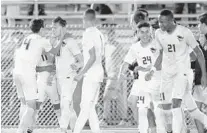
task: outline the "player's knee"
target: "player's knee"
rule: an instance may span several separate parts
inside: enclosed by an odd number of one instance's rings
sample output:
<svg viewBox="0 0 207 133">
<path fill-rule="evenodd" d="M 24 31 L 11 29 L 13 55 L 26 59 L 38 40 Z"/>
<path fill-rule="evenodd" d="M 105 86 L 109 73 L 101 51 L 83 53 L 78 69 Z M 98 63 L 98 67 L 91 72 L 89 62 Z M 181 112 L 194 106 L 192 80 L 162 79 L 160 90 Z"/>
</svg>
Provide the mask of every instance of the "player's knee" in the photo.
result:
<svg viewBox="0 0 207 133">
<path fill-rule="evenodd" d="M 172 108 L 180 108 L 181 107 L 182 99 L 173 99 L 172 102 Z"/>
</svg>

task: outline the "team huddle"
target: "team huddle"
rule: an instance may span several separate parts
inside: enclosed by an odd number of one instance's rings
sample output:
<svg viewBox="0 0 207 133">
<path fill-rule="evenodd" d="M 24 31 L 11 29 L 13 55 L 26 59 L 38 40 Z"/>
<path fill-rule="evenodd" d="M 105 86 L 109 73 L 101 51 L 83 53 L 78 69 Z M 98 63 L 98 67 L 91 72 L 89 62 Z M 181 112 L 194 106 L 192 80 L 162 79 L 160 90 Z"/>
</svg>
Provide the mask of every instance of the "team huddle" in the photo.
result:
<svg viewBox="0 0 207 133">
<path fill-rule="evenodd" d="M 104 47 L 105 41 L 104 36 L 96 27 L 95 23 L 96 19 L 96 15 L 94 9 L 89 9 L 85 11 L 83 18 L 83 25 L 85 29 L 82 39 L 82 50 L 81 52 L 75 39 L 67 32 L 66 28 L 67 22 L 59 16 L 52 21 L 52 36 L 48 38 L 43 36 L 44 22 L 40 19 L 35 19 L 31 21 L 30 26 L 32 33 L 24 39 L 22 45 L 17 48 L 15 52 L 15 60 L 13 74 L 14 81 L 21 104 L 19 117 L 20 121 L 17 133 L 32 133 L 37 117 L 37 113 L 41 106 L 47 96 L 50 98 L 57 116 L 61 132 L 66 133 L 69 126 L 73 133 L 80 133 L 88 119 L 92 132 L 97 133 L 101 133 L 98 116 L 95 107 L 99 95 L 100 83 L 103 81 L 106 70 L 102 61 L 104 60 Z M 151 133 L 185 133 L 185 123 L 181 103 L 185 104 L 192 117 L 200 121 L 207 129 L 207 116 L 198 109 L 191 92 L 193 85 L 193 72 L 191 68 L 191 60 L 190 55 L 196 58 L 198 61 L 202 72 L 200 94 L 207 86 L 207 82 L 206 65 L 203 53 L 192 33 L 189 29 L 183 26 L 175 24 L 172 11 L 167 10 L 162 10 L 158 18 L 160 28 L 153 34 L 152 27 L 143 11 L 138 13 L 138 17 L 136 17 L 137 13 L 134 14 L 133 19 L 134 26 L 138 40 L 136 43 L 131 46 L 124 60 L 117 78 L 119 83 L 125 78 L 128 67 L 136 62 L 137 66 L 134 66 L 134 71 L 138 71 L 139 75 L 138 79 L 135 79 L 128 101 L 134 111 L 132 112 L 136 114 L 135 108 L 139 108 L 138 115 L 139 126 L 138 128 L 140 133 L 148 133 L 150 128 Z M 80 105 L 81 109 L 80 113 L 77 117 L 73 107 L 73 94 L 78 81 L 83 78 L 82 93 Z M 148 116 L 149 111 L 152 117 L 154 114 L 156 119 L 151 120 Z M 119 91 L 120 87 L 117 85 L 115 90 Z M 149 125 L 149 121 L 154 121 L 153 125 Z M 153 104 L 154 110 L 150 108 Z M 207 21 L 207 14 L 205 16 Z"/>
</svg>

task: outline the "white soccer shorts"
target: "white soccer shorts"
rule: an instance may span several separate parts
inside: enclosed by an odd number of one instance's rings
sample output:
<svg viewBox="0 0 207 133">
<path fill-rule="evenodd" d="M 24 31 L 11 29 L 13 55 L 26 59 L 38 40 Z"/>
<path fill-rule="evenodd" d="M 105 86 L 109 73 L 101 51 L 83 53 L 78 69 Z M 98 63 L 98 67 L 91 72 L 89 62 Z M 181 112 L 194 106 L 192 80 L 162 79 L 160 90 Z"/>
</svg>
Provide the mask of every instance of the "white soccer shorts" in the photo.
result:
<svg viewBox="0 0 207 133">
<path fill-rule="evenodd" d="M 99 93 L 100 87 L 100 82 L 96 82 L 96 81 L 94 82 L 91 77 L 89 77 L 85 76 L 83 80 L 82 90 L 81 101 L 81 109 L 84 105 L 88 106 L 91 103 L 96 104 L 98 100 Z"/>
<path fill-rule="evenodd" d="M 175 75 L 171 77 L 169 77 L 164 74 L 162 74 L 161 85 L 160 90 L 161 94 L 160 94 L 162 102 L 160 102 L 164 104 L 167 103 L 171 103 L 173 98 L 179 99 L 183 99 L 186 92 L 187 94 L 190 89 L 191 89 L 193 80 L 192 81 L 193 73 L 191 70 L 186 73 L 178 73 Z"/>
<path fill-rule="evenodd" d="M 46 98 L 47 95 L 50 99 L 52 104 L 58 104 L 60 103 L 58 90 L 56 82 L 56 77 L 54 76 L 52 83 L 52 84 L 50 87 L 47 83 L 47 80 L 50 74 L 51 73 L 45 72 L 40 72 L 42 73 L 38 73 L 37 79 L 38 93 L 38 101 L 40 102 L 44 102 Z"/>
<path fill-rule="evenodd" d="M 25 98 L 26 101 L 32 100 L 36 100 L 38 97 L 36 76 L 36 73 L 28 72 L 25 71 L 24 73 L 18 73 L 14 71 L 13 74 L 13 78 L 15 83 L 17 87 L 18 98 Z"/>
<path fill-rule="evenodd" d="M 73 94 L 76 87 L 77 83 L 78 82 L 74 81 L 74 77 L 75 75 L 73 74 L 71 74 L 67 76 L 59 77 L 57 79 L 58 85 L 60 96 L 60 97 L 70 101 L 72 101 L 73 97 Z"/>
</svg>

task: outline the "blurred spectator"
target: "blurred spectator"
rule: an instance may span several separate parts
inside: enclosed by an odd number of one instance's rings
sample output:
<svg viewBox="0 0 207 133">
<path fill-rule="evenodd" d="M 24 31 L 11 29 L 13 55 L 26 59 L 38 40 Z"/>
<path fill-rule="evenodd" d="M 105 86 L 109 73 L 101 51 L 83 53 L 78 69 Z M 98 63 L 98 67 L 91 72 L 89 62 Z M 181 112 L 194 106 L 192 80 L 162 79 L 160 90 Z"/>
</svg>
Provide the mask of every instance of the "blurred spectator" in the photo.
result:
<svg viewBox="0 0 207 133">
<path fill-rule="evenodd" d="M 1 16 L 5 16 L 6 14 L 6 6 L 2 5 L 1 8 Z M 3 26 L 7 25 L 6 19 L 1 19 L 1 25 Z"/>
<path fill-rule="evenodd" d="M 45 10 L 45 5 L 43 4 L 38 4 L 38 15 L 46 15 Z M 28 15 L 30 15 L 30 16 L 34 14 L 34 5 L 29 5 L 29 8 Z"/>
<path fill-rule="evenodd" d="M 7 5 L 6 16 L 9 17 L 13 17 L 21 15 L 20 14 L 20 6 L 18 5 Z M 8 18 L 7 21 L 8 19 L 8 26 L 13 26 L 11 27 L 15 26 L 15 23 L 16 19 L 12 18 Z"/>
<path fill-rule="evenodd" d="M 95 4 L 94 6 L 93 4 L 93 9 L 99 13 L 99 14 L 104 15 L 108 15 L 113 14 L 112 10 L 111 9 L 108 5 L 104 4 Z M 108 19 L 103 18 L 99 20 L 103 21 L 106 21 Z"/>
<path fill-rule="evenodd" d="M 183 12 L 185 4 L 183 3 L 177 3 L 176 5 L 175 3 L 174 12 L 176 14 L 183 14 Z M 196 12 L 196 3 L 189 3 L 187 4 L 188 8 L 188 14 L 195 14 Z M 176 21 L 180 21 L 182 19 L 180 18 L 175 18 Z M 189 18 L 189 20 L 196 20 L 196 18 Z"/>
</svg>

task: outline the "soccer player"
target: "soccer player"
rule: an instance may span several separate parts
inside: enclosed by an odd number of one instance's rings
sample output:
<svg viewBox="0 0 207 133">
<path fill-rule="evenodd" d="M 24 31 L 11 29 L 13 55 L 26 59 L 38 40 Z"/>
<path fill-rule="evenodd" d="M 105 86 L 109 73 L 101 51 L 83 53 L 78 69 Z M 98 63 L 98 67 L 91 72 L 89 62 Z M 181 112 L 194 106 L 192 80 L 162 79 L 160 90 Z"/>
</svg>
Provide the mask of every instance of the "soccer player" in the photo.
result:
<svg viewBox="0 0 207 133">
<path fill-rule="evenodd" d="M 104 38 L 102 33 L 95 27 L 96 15 L 94 10 L 92 9 L 87 9 L 84 14 L 83 20 L 83 24 L 84 28 L 86 28 L 84 33 L 83 34 L 83 38 L 82 42 L 83 48 L 84 63 L 84 67 L 80 72 L 75 78 L 77 81 L 84 77 L 82 88 L 81 106 L 81 110 L 76 123 L 75 126 L 74 133 L 80 133 L 87 120 L 88 118 L 89 120 L 89 124 L 91 128 L 92 132 L 99 133 L 100 133 L 99 121 L 98 116 L 95 109 L 95 105 L 97 102 L 99 94 L 100 84 L 103 80 L 104 74 L 104 70 L 102 64 L 102 60 L 104 44 Z"/>
<path fill-rule="evenodd" d="M 151 36 L 151 32 L 150 25 L 148 22 L 143 21 L 139 23 L 138 22 L 137 28 L 138 26 L 137 35 L 140 39 L 141 40 L 132 45 L 127 55 L 126 56 L 120 73 L 119 82 L 124 78 L 124 74 L 128 65 L 132 63 L 135 59 L 137 61 L 139 66 L 134 69 L 138 69 L 139 73 L 139 77 L 135 82 L 132 88 L 130 95 L 130 101 L 135 101 L 137 102 L 137 106 L 139 109 L 139 129 L 140 133 L 147 133 L 149 128 L 147 115 L 148 111 L 148 108 L 150 108 L 151 98 L 151 94 L 155 95 L 151 93 L 151 88 L 153 87 L 149 85 L 151 84 L 156 85 L 152 82 L 149 82 L 145 81 L 145 76 L 146 72 L 150 70 L 150 68 L 153 64 L 156 58 L 156 50 L 153 48 L 156 46 L 154 41 Z M 158 93 L 158 100 L 159 98 L 159 91 Z"/>
<path fill-rule="evenodd" d="M 77 83 L 78 82 L 74 81 L 74 77 L 76 76 L 78 71 L 83 67 L 83 58 L 79 47 L 77 43 L 72 37 L 71 35 L 63 40 L 63 44 L 60 49 L 60 51 L 56 55 L 55 59 L 56 67 L 56 75 L 60 91 L 61 103 L 61 110 L 60 127 L 63 132 L 67 132 L 67 128 L 70 123 L 70 127 L 73 131 L 77 117 L 76 113 L 73 107 L 73 94 L 76 87 Z M 65 20 L 60 17 L 58 17 L 53 20 L 53 32 L 54 36 L 60 39 L 61 35 L 62 30 L 64 35 L 68 34 L 66 30 L 66 26 L 67 24 Z"/>
<path fill-rule="evenodd" d="M 32 127 L 29 127 L 28 131 L 27 129 L 27 133 L 32 133 L 33 131 L 33 127 L 35 124 L 36 120 L 38 117 L 37 115 L 41 105 L 45 100 L 45 99 L 47 95 L 50 99 L 53 105 L 55 113 L 56 113 L 58 120 L 59 123 L 60 115 L 61 115 L 60 108 L 60 103 L 58 90 L 57 89 L 56 80 L 54 77 L 50 84 L 48 84 L 48 82 L 50 75 L 54 75 L 55 73 L 54 56 L 54 55 L 49 53 L 43 52 L 41 56 L 41 59 L 36 68 L 37 76 L 37 84 L 38 96 L 35 113 L 36 116 L 35 117 Z"/>
<path fill-rule="evenodd" d="M 195 98 L 197 106 L 201 111 L 202 105 L 202 104 L 206 104 L 207 106 L 207 91 L 205 92 L 202 87 L 201 84 L 201 77 L 202 75 L 198 60 L 196 60 L 195 65 L 195 85 L 193 89 L 193 97 Z M 200 31 L 202 35 L 200 35 L 200 47 L 203 52 L 205 58 L 206 64 L 206 70 L 207 68 L 207 36 L 207 12 L 205 13 L 204 13 L 199 16 L 199 20 L 200 22 L 198 26 Z M 195 120 L 196 125 L 199 132 L 200 133 L 205 133 L 203 125 L 197 120 Z"/>
<path fill-rule="evenodd" d="M 34 121 L 34 113 L 36 109 L 37 90 L 36 71 L 36 65 L 37 67 L 39 60 L 40 62 L 42 52 L 50 52 L 54 54 L 56 54 L 59 50 L 62 43 L 59 43 L 55 48 L 51 45 L 50 41 L 42 37 L 41 35 L 44 24 L 43 20 L 39 19 L 33 19 L 30 24 L 30 28 L 32 32 L 32 34 L 28 35 L 23 41 L 22 45 L 18 48 L 15 54 L 15 62 L 14 66 L 13 75 L 14 81 L 17 87 L 17 90 L 18 96 L 21 100 L 25 107 L 24 109 L 20 109 L 20 114 L 20 122 L 19 127 L 17 131 L 17 133 L 22 133 L 27 130 L 27 128 L 32 126 L 32 124 Z M 64 37 L 62 33 L 61 31 L 61 35 L 60 42 L 64 39 Z"/>
<path fill-rule="evenodd" d="M 155 37 L 157 41 L 157 47 L 160 51 L 160 54 L 153 68 L 150 72 L 146 74 L 146 80 L 150 80 L 150 79 L 153 74 L 153 72 L 159 65 L 162 61 L 161 91 L 162 91 L 161 95 L 163 101 L 168 103 L 172 102 L 172 112 L 173 116 L 172 125 L 173 133 L 181 133 L 183 129 L 183 125 L 184 121 L 183 114 L 181 107 L 182 100 L 185 100 L 185 104 L 186 104 L 190 112 L 191 116 L 195 117 L 201 121 L 201 122 L 206 124 L 205 115 L 198 110 L 193 102 L 193 100 L 189 90 L 190 89 L 189 85 L 191 84 L 190 78 L 192 78 L 192 72 L 190 68 L 190 63 L 189 48 L 192 48 L 194 52 L 197 56 L 202 72 L 202 76 L 201 81 L 203 87 L 206 87 L 207 83 L 205 63 L 204 57 L 200 48 L 191 31 L 183 26 L 177 25 L 174 23 L 174 19 L 173 14 L 170 10 L 163 10 L 160 14 L 158 19 L 159 21 L 160 29 L 156 30 Z"/>
<path fill-rule="evenodd" d="M 149 17 L 149 15 L 147 11 L 143 9 L 138 9 L 132 16 L 131 22 L 132 30 L 134 31 L 134 35 L 136 39 L 136 42 L 140 40 L 139 39 L 137 36 L 137 24 L 141 21 L 149 21 L 148 15 Z M 156 130 L 156 126 L 154 113 L 150 107 L 149 109 L 148 107 L 148 113 L 147 113 L 150 130 L 153 132 L 153 130 Z M 137 112 L 136 101 L 132 101 L 130 100 L 129 105 L 131 108 L 133 112 L 135 120 L 138 121 L 137 118 L 138 120 Z M 138 77 L 138 73 L 135 69 L 136 66 L 138 66 L 137 62 L 135 61 L 131 64 L 129 64 L 129 69 L 133 71 L 134 77 L 136 80 Z M 151 107 L 153 106 L 153 103 L 151 103 L 152 106 Z M 130 98 L 130 97 L 128 98 L 129 100 Z M 152 31 L 152 28 L 151 29 Z"/>
</svg>

